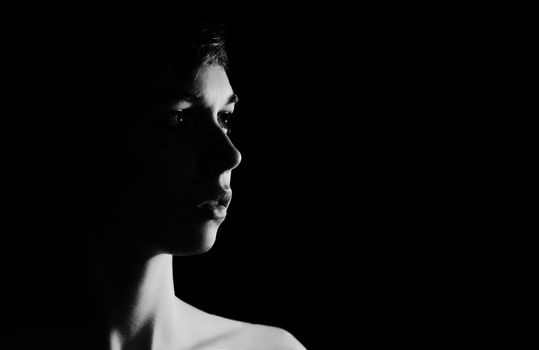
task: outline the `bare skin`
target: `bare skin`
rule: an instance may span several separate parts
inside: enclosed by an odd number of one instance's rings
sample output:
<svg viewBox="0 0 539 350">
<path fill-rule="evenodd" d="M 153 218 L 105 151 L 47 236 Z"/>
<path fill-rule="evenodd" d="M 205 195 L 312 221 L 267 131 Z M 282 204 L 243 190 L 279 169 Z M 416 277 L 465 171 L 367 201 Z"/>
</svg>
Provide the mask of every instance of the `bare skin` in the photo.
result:
<svg viewBox="0 0 539 350">
<path fill-rule="evenodd" d="M 291 335 L 282 329 L 236 321 L 209 314 L 186 303 L 176 297 L 172 277 L 172 256 L 168 254 L 159 254 L 143 262 L 143 267 L 133 265 L 129 272 L 125 270 L 126 260 L 115 263 L 109 260 L 106 265 L 106 270 L 100 270 L 103 292 L 102 297 L 108 311 L 109 350 L 129 350 L 148 349 L 173 350 L 189 349 L 196 350 L 225 349 L 244 350 L 271 349 L 275 350 L 282 349 L 298 350 L 305 348 Z M 138 286 L 133 289 L 126 286 Z M 111 265 L 116 265 L 116 271 Z"/>
<path fill-rule="evenodd" d="M 143 178 L 139 181 L 159 184 L 167 194 L 178 194 L 173 200 L 184 201 L 188 204 L 178 210 L 179 219 L 173 214 L 153 220 L 168 223 L 155 230 L 145 221 L 136 224 L 147 231 L 135 235 L 116 233 L 128 230 L 119 222 L 106 229 L 108 234 L 88 238 L 88 246 L 92 248 L 98 292 L 97 303 L 104 312 L 108 350 L 298 350 L 305 349 L 292 335 L 282 329 L 236 321 L 209 314 L 186 303 L 177 298 L 173 279 L 172 262 L 173 256 L 198 254 L 210 249 L 222 219 L 197 219 L 191 222 L 188 199 L 194 197 L 185 189 L 198 188 L 192 184 L 202 176 L 203 165 L 212 171 L 212 183 L 217 183 L 220 188 L 229 189 L 231 172 L 240 162 L 239 154 L 230 141 L 220 119 L 223 114 L 233 111 L 235 100 L 233 92 L 223 67 L 213 65 L 201 67 L 193 79 L 182 86 L 184 91 L 199 98 L 195 103 L 191 100 L 180 100 L 162 108 L 197 111 L 197 118 L 206 118 L 196 136 L 206 137 L 207 143 L 188 136 L 189 129 L 178 136 L 167 133 L 154 137 L 144 137 L 148 145 L 139 146 L 147 152 L 156 152 L 148 158 L 162 163 L 148 165 L 153 169 L 163 168 L 168 172 L 158 178 Z M 158 194 L 160 186 L 151 189 Z M 181 288 L 181 281 L 176 281 L 176 286 Z"/>
</svg>

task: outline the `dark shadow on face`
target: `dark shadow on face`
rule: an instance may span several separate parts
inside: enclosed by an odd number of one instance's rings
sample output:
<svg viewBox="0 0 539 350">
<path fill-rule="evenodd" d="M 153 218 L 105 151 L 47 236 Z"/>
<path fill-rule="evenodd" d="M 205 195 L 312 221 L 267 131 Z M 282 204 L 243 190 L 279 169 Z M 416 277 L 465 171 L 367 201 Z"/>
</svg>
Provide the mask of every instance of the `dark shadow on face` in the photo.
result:
<svg viewBox="0 0 539 350">
<path fill-rule="evenodd" d="M 218 227 L 225 218 L 231 195 L 231 171 L 239 164 L 241 156 L 228 137 L 228 128 L 237 100 L 224 69 L 217 65 L 203 65 L 180 81 L 164 80 L 162 85 L 168 89 L 167 97 L 148 104 L 141 102 L 131 96 L 121 96 L 123 103 L 122 122 L 117 128 L 117 133 L 104 136 L 105 153 L 109 159 L 113 154 L 109 167 L 97 164 L 102 169 L 95 169 L 104 183 L 103 189 L 98 191 L 103 198 L 93 198 L 90 202 L 104 208 L 102 224 L 108 226 L 107 232 L 127 238 L 135 236 L 145 241 L 159 251 L 179 255 L 187 255 L 205 252 L 213 245 Z"/>
</svg>

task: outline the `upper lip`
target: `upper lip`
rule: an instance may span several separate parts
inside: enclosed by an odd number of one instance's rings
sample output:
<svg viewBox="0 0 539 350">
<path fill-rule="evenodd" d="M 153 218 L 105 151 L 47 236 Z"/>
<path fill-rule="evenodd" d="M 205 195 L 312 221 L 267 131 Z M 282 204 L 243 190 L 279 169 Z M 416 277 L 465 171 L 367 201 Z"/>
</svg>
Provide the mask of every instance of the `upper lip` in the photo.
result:
<svg viewBox="0 0 539 350">
<path fill-rule="evenodd" d="M 228 207 L 231 200 L 232 195 L 232 191 L 231 190 L 219 189 L 218 191 L 214 192 L 213 192 L 205 198 L 202 202 L 197 205 L 197 207 L 201 207 L 208 204 L 211 205 Z"/>
</svg>

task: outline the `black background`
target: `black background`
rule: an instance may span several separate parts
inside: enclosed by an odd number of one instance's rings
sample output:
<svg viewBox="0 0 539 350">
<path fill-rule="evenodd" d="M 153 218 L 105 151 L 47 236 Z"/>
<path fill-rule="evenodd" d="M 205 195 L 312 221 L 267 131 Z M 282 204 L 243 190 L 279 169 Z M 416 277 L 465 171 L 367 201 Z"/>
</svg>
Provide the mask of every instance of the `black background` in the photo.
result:
<svg viewBox="0 0 539 350">
<path fill-rule="evenodd" d="M 241 8 L 240 13 L 228 20 L 231 85 L 240 98 L 231 137 L 244 159 L 231 178 L 234 196 L 227 219 L 220 228 L 215 246 L 202 256 L 175 258 L 176 293 L 180 298 L 208 312 L 243 321 L 273 325 L 290 331 L 308 348 L 340 348 L 337 344 L 429 344 L 430 339 L 447 342 L 452 333 L 462 333 L 462 327 L 452 322 L 475 276 L 475 270 L 457 277 L 471 280 L 452 285 L 468 252 L 460 248 L 474 244 L 467 232 L 476 228 L 462 224 L 473 210 L 473 197 L 467 208 L 459 201 L 462 179 L 470 174 L 452 166 L 467 135 L 452 133 L 462 125 L 458 112 L 459 103 L 472 95 L 458 84 L 465 55 L 453 49 L 451 22 L 434 9 L 427 18 L 392 6 L 380 9 L 268 8 Z M 61 25 L 49 36 L 32 28 L 29 40 L 16 38 L 5 31 L 14 46 L 6 46 L 15 63 L 4 67 L 7 86 L 16 98 L 10 100 L 14 116 L 37 111 L 50 118 L 55 111 L 39 109 L 40 103 L 27 99 L 54 85 L 54 80 L 41 81 L 31 74 L 41 71 L 36 64 L 56 57 L 36 59 L 34 55 L 48 55 L 46 38 L 69 31 Z M 25 162 L 17 157 L 24 129 L 9 138 L 11 121 L 18 127 L 21 123 L 7 117 L 4 140 L 10 166 Z M 5 260 L 16 262 L 18 251 L 9 252 Z M 54 91 L 40 95 L 43 102 L 53 95 Z M 95 21 L 85 29 L 99 28 Z M 39 81 L 36 88 L 27 81 Z M 71 15 L 70 23 L 79 18 Z M 473 324 L 474 313 L 468 313 Z"/>
<path fill-rule="evenodd" d="M 398 84 L 403 84 L 399 67 L 403 62 L 397 48 L 387 43 L 384 23 L 360 22 L 359 18 L 329 12 L 312 14 L 297 11 L 246 17 L 228 23 L 231 66 L 230 74 L 231 84 L 240 98 L 236 111 L 238 118 L 230 137 L 244 157 L 240 166 L 233 171 L 232 182 L 234 196 L 227 220 L 220 228 L 216 245 L 205 255 L 175 259 L 176 280 L 194 282 L 176 286 L 178 296 L 210 312 L 236 319 L 282 327 L 288 330 L 310 349 L 326 346 L 337 349 L 340 343 L 350 345 L 352 340 L 386 342 L 395 341 L 397 331 L 404 333 L 404 322 L 410 322 L 406 289 L 415 283 L 411 263 L 414 258 L 414 245 L 407 236 L 416 227 L 407 228 L 405 222 L 414 197 L 406 197 L 407 169 L 413 168 L 413 155 L 405 150 L 403 136 L 409 128 L 401 115 L 394 114 L 406 99 L 403 92 L 395 94 Z"/>
</svg>

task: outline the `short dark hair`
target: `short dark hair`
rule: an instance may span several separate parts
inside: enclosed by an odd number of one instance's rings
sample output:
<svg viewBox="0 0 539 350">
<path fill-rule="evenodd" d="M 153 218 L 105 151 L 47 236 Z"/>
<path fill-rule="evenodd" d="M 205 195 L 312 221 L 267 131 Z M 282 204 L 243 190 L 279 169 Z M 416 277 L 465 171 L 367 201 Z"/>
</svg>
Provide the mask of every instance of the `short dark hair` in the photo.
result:
<svg viewBox="0 0 539 350">
<path fill-rule="evenodd" d="M 166 81 L 180 81 L 186 78 L 191 72 L 204 65 L 218 65 L 222 67 L 229 73 L 229 64 L 226 46 L 226 35 L 224 22 L 216 20 L 191 20 L 179 22 L 172 30 L 167 28 L 161 36 L 162 31 L 155 31 L 152 35 L 142 36 L 133 35 L 118 49 L 114 50 L 115 58 L 108 55 L 105 59 L 104 66 L 109 67 L 100 74 L 106 74 L 103 80 L 111 82 L 116 87 L 115 91 L 135 96 L 141 96 L 138 100 L 150 103 L 155 98 L 166 97 L 167 91 L 163 88 Z M 113 99 L 118 96 L 113 94 Z"/>
<path fill-rule="evenodd" d="M 210 64 L 214 64 L 222 66 L 226 69 L 228 66 L 228 58 L 225 47 L 225 36 L 224 25 L 218 22 L 216 23 L 207 22 L 195 25 L 186 38 L 187 40 L 186 51 L 182 52 L 187 58 L 192 57 L 195 65 Z"/>
</svg>

